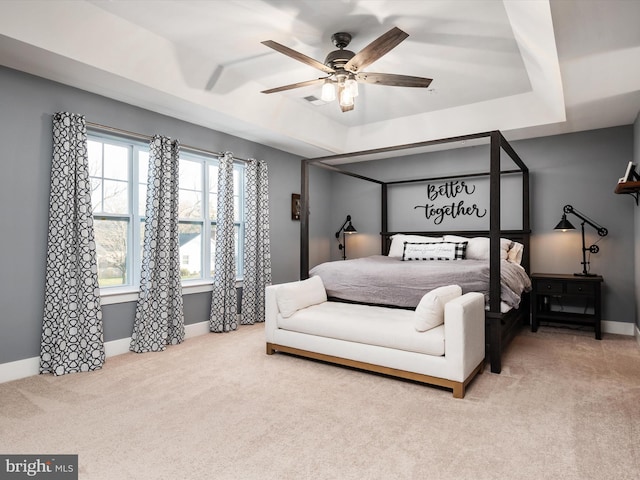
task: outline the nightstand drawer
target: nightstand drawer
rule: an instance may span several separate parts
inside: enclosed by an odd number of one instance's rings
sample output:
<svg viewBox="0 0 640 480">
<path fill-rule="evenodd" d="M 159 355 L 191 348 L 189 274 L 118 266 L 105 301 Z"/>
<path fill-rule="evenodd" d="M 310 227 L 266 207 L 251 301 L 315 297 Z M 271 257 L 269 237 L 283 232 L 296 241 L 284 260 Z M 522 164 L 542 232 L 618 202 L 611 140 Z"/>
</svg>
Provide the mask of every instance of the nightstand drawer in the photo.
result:
<svg viewBox="0 0 640 480">
<path fill-rule="evenodd" d="M 586 295 L 593 295 L 595 291 L 595 285 L 586 283 L 567 283 L 567 294 Z"/>
<path fill-rule="evenodd" d="M 563 293 L 563 281 L 545 280 L 540 280 L 536 282 L 536 292 L 543 294 L 559 294 Z"/>
</svg>

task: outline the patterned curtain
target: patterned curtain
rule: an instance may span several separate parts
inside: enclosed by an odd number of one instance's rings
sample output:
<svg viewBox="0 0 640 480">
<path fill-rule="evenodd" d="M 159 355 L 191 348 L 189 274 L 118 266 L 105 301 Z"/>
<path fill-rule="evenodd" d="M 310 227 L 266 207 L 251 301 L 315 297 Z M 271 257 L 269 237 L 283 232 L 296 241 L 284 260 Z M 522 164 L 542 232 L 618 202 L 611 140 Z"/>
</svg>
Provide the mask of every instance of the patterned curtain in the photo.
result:
<svg viewBox="0 0 640 480">
<path fill-rule="evenodd" d="M 178 208 L 179 176 L 179 143 L 166 137 L 154 136 L 150 143 L 145 229 L 140 289 L 131 341 L 130 350 L 138 353 L 164 350 L 166 345 L 182 343 L 185 335 L 182 291 L 180 274 L 179 251 Z"/>
<path fill-rule="evenodd" d="M 217 218 L 214 276 L 210 318 L 210 331 L 215 332 L 226 332 L 237 329 L 237 306 L 235 256 L 234 200 L 233 195 L 233 157 L 231 153 L 227 152 L 219 159 L 218 176 Z"/>
<path fill-rule="evenodd" d="M 265 287 L 271 283 L 271 268 L 268 199 L 268 174 L 266 162 L 253 159 L 248 160 L 245 170 L 246 181 L 245 202 L 244 280 L 241 305 L 242 317 L 241 323 L 245 325 L 264 321 L 265 295 Z"/>
<path fill-rule="evenodd" d="M 53 155 L 52 159 L 44 313 L 41 342 L 40 373 L 52 373 L 56 375 L 100 369 L 105 361 L 102 318 L 97 271 L 96 246 L 94 239 L 87 147 L 86 122 L 83 116 L 60 111 L 53 116 Z"/>
</svg>

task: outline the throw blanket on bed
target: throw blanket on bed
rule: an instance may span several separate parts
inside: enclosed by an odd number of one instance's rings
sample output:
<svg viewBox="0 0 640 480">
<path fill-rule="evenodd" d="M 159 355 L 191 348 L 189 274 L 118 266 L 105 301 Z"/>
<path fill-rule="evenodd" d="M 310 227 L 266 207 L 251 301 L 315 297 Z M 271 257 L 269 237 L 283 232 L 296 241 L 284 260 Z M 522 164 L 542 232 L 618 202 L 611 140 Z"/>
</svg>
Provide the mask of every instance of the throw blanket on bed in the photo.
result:
<svg viewBox="0 0 640 480">
<path fill-rule="evenodd" d="M 403 261 L 399 259 L 381 255 L 375 255 L 370 257 L 341 261 L 327 262 L 314 267 L 310 272 L 310 276 L 319 275 L 323 281 L 328 296 L 344 300 L 409 308 L 415 308 L 426 293 L 440 286 L 456 284 L 461 286 L 463 294 L 472 291 L 484 293 L 487 303 L 489 295 L 489 262 L 481 260 L 435 261 Z M 501 260 L 501 301 L 503 305 L 503 311 L 520 306 L 521 293 L 531 290 L 531 281 L 521 265 Z"/>
</svg>

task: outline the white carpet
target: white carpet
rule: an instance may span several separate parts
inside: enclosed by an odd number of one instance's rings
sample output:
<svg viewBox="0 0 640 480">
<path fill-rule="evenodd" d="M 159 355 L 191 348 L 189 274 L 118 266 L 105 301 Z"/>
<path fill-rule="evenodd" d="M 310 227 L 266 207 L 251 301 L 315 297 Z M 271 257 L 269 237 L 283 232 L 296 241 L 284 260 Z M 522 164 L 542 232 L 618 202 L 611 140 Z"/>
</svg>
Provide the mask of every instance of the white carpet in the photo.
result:
<svg viewBox="0 0 640 480">
<path fill-rule="evenodd" d="M 535 334 L 522 330 L 506 353 L 502 375 L 491 374 L 488 368 L 469 385 L 465 399 L 453 399 L 450 391 L 280 354 L 265 355 L 263 325 L 254 325 L 232 333 L 200 335 L 160 353 L 126 354 L 108 359 L 102 371 L 58 377 L 40 376 L 0 384 L 0 454 L 79 454 L 80 479 L 473 479 L 563 479 L 637 479 L 640 475 L 640 350 L 633 337 L 607 335 L 599 342 L 591 334 L 543 327 Z"/>
</svg>

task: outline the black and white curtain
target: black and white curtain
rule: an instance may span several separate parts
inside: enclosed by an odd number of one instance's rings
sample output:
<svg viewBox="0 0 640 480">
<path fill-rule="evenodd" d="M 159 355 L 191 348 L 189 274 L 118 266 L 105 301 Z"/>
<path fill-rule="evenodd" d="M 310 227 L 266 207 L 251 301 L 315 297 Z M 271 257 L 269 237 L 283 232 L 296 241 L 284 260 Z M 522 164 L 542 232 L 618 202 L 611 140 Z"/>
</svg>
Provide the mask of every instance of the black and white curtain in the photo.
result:
<svg viewBox="0 0 640 480">
<path fill-rule="evenodd" d="M 164 350 L 167 345 L 182 343 L 185 335 L 182 291 L 180 274 L 178 204 L 179 182 L 179 142 L 166 137 L 154 136 L 150 143 L 145 227 L 140 289 L 131 341 L 130 350 L 138 353 Z"/>
<path fill-rule="evenodd" d="M 265 295 L 265 287 L 271 283 L 271 268 L 269 222 L 268 171 L 266 162 L 253 159 L 249 159 L 245 168 L 246 185 L 245 196 L 245 230 L 244 253 L 244 275 L 241 308 L 241 323 L 246 325 L 264 321 Z"/>
<path fill-rule="evenodd" d="M 94 237 L 87 146 L 86 122 L 84 116 L 60 111 L 53 116 L 53 156 L 52 160 L 43 326 L 41 340 L 40 373 L 52 373 L 56 375 L 100 369 L 105 361 L 102 318 L 97 271 L 96 248 Z"/>
<path fill-rule="evenodd" d="M 218 175 L 216 238 L 213 288 L 210 315 L 210 331 L 219 333 L 236 330 L 238 326 L 237 313 L 235 242 L 233 180 L 233 155 L 227 151 L 219 160 Z"/>
</svg>

